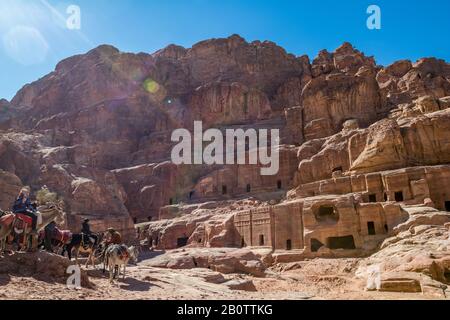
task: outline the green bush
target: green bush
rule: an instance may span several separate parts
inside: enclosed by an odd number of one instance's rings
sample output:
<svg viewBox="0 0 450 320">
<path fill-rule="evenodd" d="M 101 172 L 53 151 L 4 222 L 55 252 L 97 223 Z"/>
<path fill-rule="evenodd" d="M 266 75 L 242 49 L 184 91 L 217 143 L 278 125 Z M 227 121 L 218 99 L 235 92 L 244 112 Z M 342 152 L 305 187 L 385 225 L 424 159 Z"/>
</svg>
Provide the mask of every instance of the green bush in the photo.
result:
<svg viewBox="0 0 450 320">
<path fill-rule="evenodd" d="M 57 203 L 59 199 L 57 194 L 53 192 L 50 192 L 48 188 L 44 186 L 37 192 L 36 197 L 39 206 L 40 205 L 45 205 L 48 203 Z"/>
</svg>

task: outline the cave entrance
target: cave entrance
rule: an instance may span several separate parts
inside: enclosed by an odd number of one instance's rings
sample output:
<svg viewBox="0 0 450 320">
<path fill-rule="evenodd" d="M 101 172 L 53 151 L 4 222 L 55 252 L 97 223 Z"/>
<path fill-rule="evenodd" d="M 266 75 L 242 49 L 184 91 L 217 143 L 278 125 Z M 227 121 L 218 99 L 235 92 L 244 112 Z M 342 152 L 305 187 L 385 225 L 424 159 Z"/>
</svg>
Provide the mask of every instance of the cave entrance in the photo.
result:
<svg viewBox="0 0 450 320">
<path fill-rule="evenodd" d="M 445 201 L 445 210 L 448 212 L 450 212 L 450 201 Z"/>
<path fill-rule="evenodd" d="M 288 239 L 286 242 L 286 250 L 290 251 L 291 249 L 292 251 L 292 243 L 291 239 Z"/>
<path fill-rule="evenodd" d="M 371 235 L 376 235 L 375 227 L 375 223 L 373 221 L 369 221 L 368 223 L 367 221 L 368 234 Z"/>
<path fill-rule="evenodd" d="M 370 194 L 369 197 L 369 202 L 371 203 L 375 203 L 377 202 L 377 198 L 376 194 Z"/>
<path fill-rule="evenodd" d="M 279 180 L 277 182 L 277 187 L 279 190 L 282 189 L 282 182 L 283 181 Z"/>
<path fill-rule="evenodd" d="M 171 197 L 169 200 L 169 205 L 173 205 L 173 200 Z"/>
<path fill-rule="evenodd" d="M 396 202 L 400 202 L 404 201 L 404 199 L 403 192 L 401 191 L 397 191 L 399 192 L 395 192 L 395 200 Z"/>
<path fill-rule="evenodd" d="M 317 211 L 316 210 L 315 216 L 318 222 L 329 222 L 334 223 L 338 221 L 339 219 L 339 215 L 335 207 L 331 206 L 320 206 Z"/>
<path fill-rule="evenodd" d="M 244 238 L 242 236 L 241 241 L 241 247 L 244 248 L 246 246 Z"/>
<path fill-rule="evenodd" d="M 182 237 L 177 239 L 177 248 L 179 248 L 187 246 L 189 238 L 185 237 Z"/>
<path fill-rule="evenodd" d="M 251 185 L 249 184 L 247 184 L 246 189 L 247 193 L 250 193 L 251 191 Z"/>
<path fill-rule="evenodd" d="M 228 186 L 224 185 L 222 187 L 222 194 L 225 195 L 228 193 L 227 187 Z"/>
<path fill-rule="evenodd" d="M 327 239 L 327 247 L 334 250 L 339 249 L 352 249 L 350 250 L 356 249 L 356 248 L 353 236 L 345 236 L 343 237 L 331 237 Z"/>
<path fill-rule="evenodd" d="M 447 283 L 450 284 L 450 269 L 445 269 L 444 272 L 444 277 Z"/>
<path fill-rule="evenodd" d="M 264 235 L 259 235 L 259 246 L 264 246 L 265 244 L 265 242 Z"/>
<path fill-rule="evenodd" d="M 324 244 L 318 240 L 313 238 L 312 240 L 311 238 L 311 252 L 318 252 L 320 248 L 324 246 Z"/>
<path fill-rule="evenodd" d="M 344 167 L 340 166 L 335 168 L 332 170 L 332 173 L 341 172 L 343 172 L 343 168 Z"/>
</svg>

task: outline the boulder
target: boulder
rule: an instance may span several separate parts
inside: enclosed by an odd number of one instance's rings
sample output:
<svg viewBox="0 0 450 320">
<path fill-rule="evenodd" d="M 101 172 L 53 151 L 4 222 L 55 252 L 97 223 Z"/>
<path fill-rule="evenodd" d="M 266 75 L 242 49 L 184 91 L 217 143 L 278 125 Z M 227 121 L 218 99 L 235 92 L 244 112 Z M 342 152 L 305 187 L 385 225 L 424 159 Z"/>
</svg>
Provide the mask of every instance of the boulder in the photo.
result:
<svg viewBox="0 0 450 320">
<path fill-rule="evenodd" d="M 257 277 L 264 277 L 266 268 L 259 258 L 249 250 L 241 249 L 223 248 L 219 249 L 211 248 L 188 248 L 170 251 L 144 263 L 148 266 L 173 269 L 206 268 L 224 274 L 241 273 L 251 275 Z"/>
</svg>

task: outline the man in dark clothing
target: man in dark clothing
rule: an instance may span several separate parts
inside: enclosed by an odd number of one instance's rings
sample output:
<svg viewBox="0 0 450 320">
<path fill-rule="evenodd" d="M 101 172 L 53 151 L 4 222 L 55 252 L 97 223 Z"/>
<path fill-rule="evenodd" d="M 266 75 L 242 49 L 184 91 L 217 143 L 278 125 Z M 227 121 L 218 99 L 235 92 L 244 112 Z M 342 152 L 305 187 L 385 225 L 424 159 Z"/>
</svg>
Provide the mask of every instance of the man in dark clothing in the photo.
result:
<svg viewBox="0 0 450 320">
<path fill-rule="evenodd" d="M 45 227 L 45 237 L 44 241 L 45 249 L 49 252 L 53 252 L 52 245 L 52 241 L 53 235 L 56 229 L 56 223 L 53 221 Z"/>
<path fill-rule="evenodd" d="M 36 233 L 37 221 L 36 209 L 34 205 L 32 204 L 30 199 L 29 196 L 30 192 L 28 188 L 22 188 L 17 198 L 14 203 L 12 210 L 13 210 L 13 213 L 19 213 L 28 216 L 32 219 L 32 233 Z"/>
<path fill-rule="evenodd" d="M 82 228 L 81 233 L 85 234 L 86 235 L 90 235 L 91 233 L 89 222 L 91 221 L 89 219 L 85 219 L 82 224 Z"/>
</svg>

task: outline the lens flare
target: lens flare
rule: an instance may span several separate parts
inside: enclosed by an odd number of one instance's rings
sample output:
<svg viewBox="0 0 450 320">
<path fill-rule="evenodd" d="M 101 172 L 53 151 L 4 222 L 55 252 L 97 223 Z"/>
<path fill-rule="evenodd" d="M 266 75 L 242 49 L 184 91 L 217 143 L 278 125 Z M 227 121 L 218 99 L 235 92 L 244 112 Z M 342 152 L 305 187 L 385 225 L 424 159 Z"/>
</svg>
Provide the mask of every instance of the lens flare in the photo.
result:
<svg viewBox="0 0 450 320">
<path fill-rule="evenodd" d="M 145 80 L 143 85 L 145 90 L 150 93 L 153 94 L 154 94 L 158 93 L 160 89 L 160 85 L 154 80 L 149 78 Z"/>
<path fill-rule="evenodd" d="M 47 42 L 40 32 L 36 28 L 25 26 L 16 26 L 8 31 L 3 38 L 3 45 L 6 52 L 13 60 L 25 66 L 29 66 L 42 63 L 46 59 L 49 49 Z"/>
</svg>

